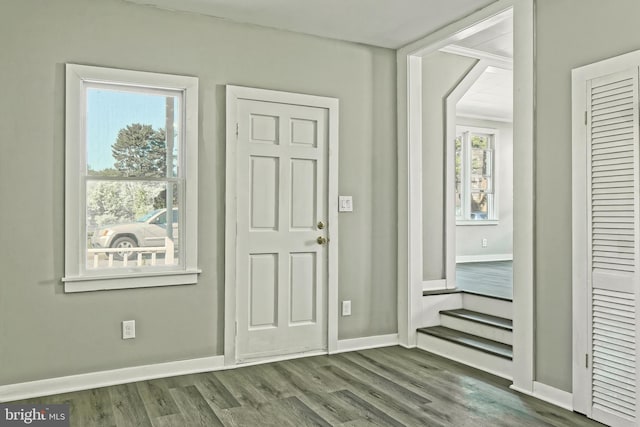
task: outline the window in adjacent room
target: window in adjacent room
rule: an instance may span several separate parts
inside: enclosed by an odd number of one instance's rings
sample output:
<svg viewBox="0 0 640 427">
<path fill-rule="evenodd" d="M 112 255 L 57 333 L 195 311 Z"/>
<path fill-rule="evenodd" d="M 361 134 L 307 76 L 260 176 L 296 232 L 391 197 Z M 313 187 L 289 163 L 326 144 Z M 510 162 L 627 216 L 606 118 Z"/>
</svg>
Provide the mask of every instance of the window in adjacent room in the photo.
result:
<svg viewBox="0 0 640 427">
<path fill-rule="evenodd" d="M 497 131 L 493 129 L 486 129 L 458 127 L 455 143 L 455 183 L 456 217 L 458 222 L 472 221 L 485 222 L 498 220 L 497 216 L 495 184 L 495 150 Z"/>
<path fill-rule="evenodd" d="M 65 291 L 75 291 L 169 285 L 195 283 L 197 274 L 197 78 L 68 64 L 66 69 L 67 79 L 66 103 Z"/>
</svg>

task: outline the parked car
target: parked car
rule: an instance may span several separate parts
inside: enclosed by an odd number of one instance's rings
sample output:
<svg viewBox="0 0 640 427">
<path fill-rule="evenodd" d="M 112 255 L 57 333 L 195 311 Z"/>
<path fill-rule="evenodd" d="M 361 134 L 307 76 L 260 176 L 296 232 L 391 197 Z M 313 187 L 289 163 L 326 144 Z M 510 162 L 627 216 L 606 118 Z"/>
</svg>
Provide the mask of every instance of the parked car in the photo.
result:
<svg viewBox="0 0 640 427">
<path fill-rule="evenodd" d="M 121 260 L 124 259 L 125 254 L 129 254 L 128 258 L 133 258 L 134 251 L 126 251 L 130 248 L 145 247 L 164 247 L 167 234 L 167 217 L 166 208 L 152 211 L 131 223 L 107 225 L 95 231 L 91 238 L 91 246 L 94 248 L 118 248 L 123 250 L 114 253 L 114 258 Z M 177 247 L 178 231 L 178 208 L 173 208 L 172 236 Z"/>
</svg>

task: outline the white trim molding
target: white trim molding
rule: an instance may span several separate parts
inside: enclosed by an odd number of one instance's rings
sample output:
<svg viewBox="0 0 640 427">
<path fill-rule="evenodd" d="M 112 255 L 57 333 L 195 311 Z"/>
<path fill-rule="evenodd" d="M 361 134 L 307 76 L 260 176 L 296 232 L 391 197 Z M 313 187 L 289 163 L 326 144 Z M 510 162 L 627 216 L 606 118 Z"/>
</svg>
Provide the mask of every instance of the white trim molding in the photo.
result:
<svg viewBox="0 0 640 427">
<path fill-rule="evenodd" d="M 220 370 L 224 368 L 224 356 L 214 356 L 201 358 L 125 368 L 67 376 L 0 386 L 0 402 L 8 402 L 12 401 L 103 387 L 161 378 Z"/>
<path fill-rule="evenodd" d="M 447 280 L 445 279 L 436 279 L 434 280 L 426 280 L 422 282 L 422 289 L 423 291 L 446 290 L 447 288 Z"/>
<path fill-rule="evenodd" d="M 560 407 L 573 412 L 572 393 L 567 392 L 536 381 L 533 385 L 533 396 L 539 399 Z"/>
<path fill-rule="evenodd" d="M 513 315 L 514 333 L 513 356 L 513 383 L 521 389 L 533 390 L 535 363 L 535 260 L 536 247 L 535 242 L 536 229 L 535 212 L 535 175 L 536 142 L 535 81 L 535 0 L 513 0 L 514 10 L 514 92 L 514 113 L 513 132 L 515 142 L 513 147 L 514 169 L 518 171 L 518 179 L 514 180 L 513 245 L 514 262 L 513 267 Z"/>
<path fill-rule="evenodd" d="M 573 397 L 572 393 L 564 391 L 542 383 L 533 381 L 533 391 L 522 389 L 513 385 L 509 388 L 526 395 L 531 396 L 546 402 L 570 411 L 574 411 L 573 404 Z"/>
<path fill-rule="evenodd" d="M 162 286 L 197 284 L 199 271 L 197 264 L 198 214 L 198 78 L 196 77 L 99 67 L 66 63 L 65 134 L 65 270 L 63 280 L 65 292 L 77 292 Z M 178 264 L 150 265 L 128 265 L 93 268 L 87 261 L 87 226 L 89 222 L 87 215 L 87 187 L 91 181 L 100 182 L 104 177 L 92 176 L 88 172 L 87 144 L 86 137 L 88 98 L 89 90 L 116 90 L 131 93 L 151 94 L 174 98 L 179 106 L 175 113 L 180 119 L 176 176 L 164 176 L 156 183 L 164 183 L 169 188 L 175 185 L 180 190 L 176 194 L 180 208 L 180 255 Z M 138 176 L 129 177 L 151 183 L 154 178 Z"/>
<path fill-rule="evenodd" d="M 323 350 L 272 357 L 236 364 L 226 365 L 224 355 L 132 367 L 59 377 L 0 386 L 0 403 L 104 387 L 169 377 L 233 369 L 326 354 Z M 330 353 L 334 354 L 399 345 L 398 334 L 390 334 L 342 340 L 338 341 Z"/>
<path fill-rule="evenodd" d="M 456 263 L 465 263 L 486 262 L 509 261 L 513 261 L 513 254 L 489 254 L 485 255 L 476 255 L 460 256 L 456 256 Z"/>
<path fill-rule="evenodd" d="M 495 64 L 497 67 L 511 70 L 513 67 L 513 59 L 508 57 L 502 56 L 479 50 L 464 47 L 455 45 L 449 45 L 439 50 L 442 52 L 484 60 L 488 60 Z"/>
<path fill-rule="evenodd" d="M 514 168 L 519 171 L 519 178 L 514 184 L 514 292 L 517 297 L 514 301 L 513 310 L 515 314 L 513 374 L 514 384 L 521 389 L 532 391 L 534 374 L 534 318 L 535 246 L 535 76 L 535 0 L 499 0 L 468 16 L 402 48 L 397 51 L 398 177 L 398 328 L 400 344 L 406 347 L 415 346 L 418 313 L 423 285 L 422 234 L 421 230 L 422 212 L 421 182 L 422 178 L 421 134 L 422 118 L 421 103 L 422 57 L 494 25 L 511 12 L 514 18 L 514 93 L 519 94 L 514 99 L 514 142 Z M 453 274 L 450 267 L 447 274 Z"/>
<path fill-rule="evenodd" d="M 346 352 L 393 346 L 398 345 L 399 341 L 398 334 L 394 334 L 380 335 L 350 339 L 338 340 L 336 349 L 329 354 L 334 354 Z"/>
</svg>

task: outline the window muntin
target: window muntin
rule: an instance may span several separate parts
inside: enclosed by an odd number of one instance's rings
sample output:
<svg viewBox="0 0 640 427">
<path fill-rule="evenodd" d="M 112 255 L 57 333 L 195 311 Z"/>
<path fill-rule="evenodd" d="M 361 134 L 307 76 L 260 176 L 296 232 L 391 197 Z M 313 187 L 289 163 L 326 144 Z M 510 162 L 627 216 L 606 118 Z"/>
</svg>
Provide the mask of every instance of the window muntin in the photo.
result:
<svg viewBox="0 0 640 427">
<path fill-rule="evenodd" d="M 173 278 L 165 284 L 194 283 L 197 259 L 195 246 L 188 246 L 196 242 L 197 198 L 197 78 L 67 64 L 67 156 L 65 282 L 109 279 L 108 288 L 136 287 L 134 279 L 117 283 L 112 278 L 133 278 L 150 274 L 191 274 L 190 278 Z M 166 210 L 173 211 L 174 222 L 167 228 Z M 143 286 L 150 286 L 148 279 Z"/>
<path fill-rule="evenodd" d="M 491 129 L 459 128 L 455 142 L 455 185 L 456 217 L 457 221 L 486 221 L 497 220 L 495 197 L 495 173 L 494 166 L 496 131 Z"/>
</svg>

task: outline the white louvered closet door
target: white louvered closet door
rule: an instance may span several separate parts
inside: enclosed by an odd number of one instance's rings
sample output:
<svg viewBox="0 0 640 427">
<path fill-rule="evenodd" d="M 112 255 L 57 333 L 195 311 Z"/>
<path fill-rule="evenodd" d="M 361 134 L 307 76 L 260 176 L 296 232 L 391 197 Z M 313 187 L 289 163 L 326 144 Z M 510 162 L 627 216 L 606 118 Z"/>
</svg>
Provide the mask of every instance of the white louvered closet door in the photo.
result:
<svg viewBox="0 0 640 427">
<path fill-rule="evenodd" d="M 590 318 L 588 335 L 591 352 L 589 367 L 592 418 L 613 426 L 636 426 L 640 424 L 639 402 L 638 321 L 640 277 L 639 218 L 639 198 L 638 69 L 633 69 L 590 80 L 587 84 L 588 193 L 589 271 L 588 313 Z"/>
</svg>

